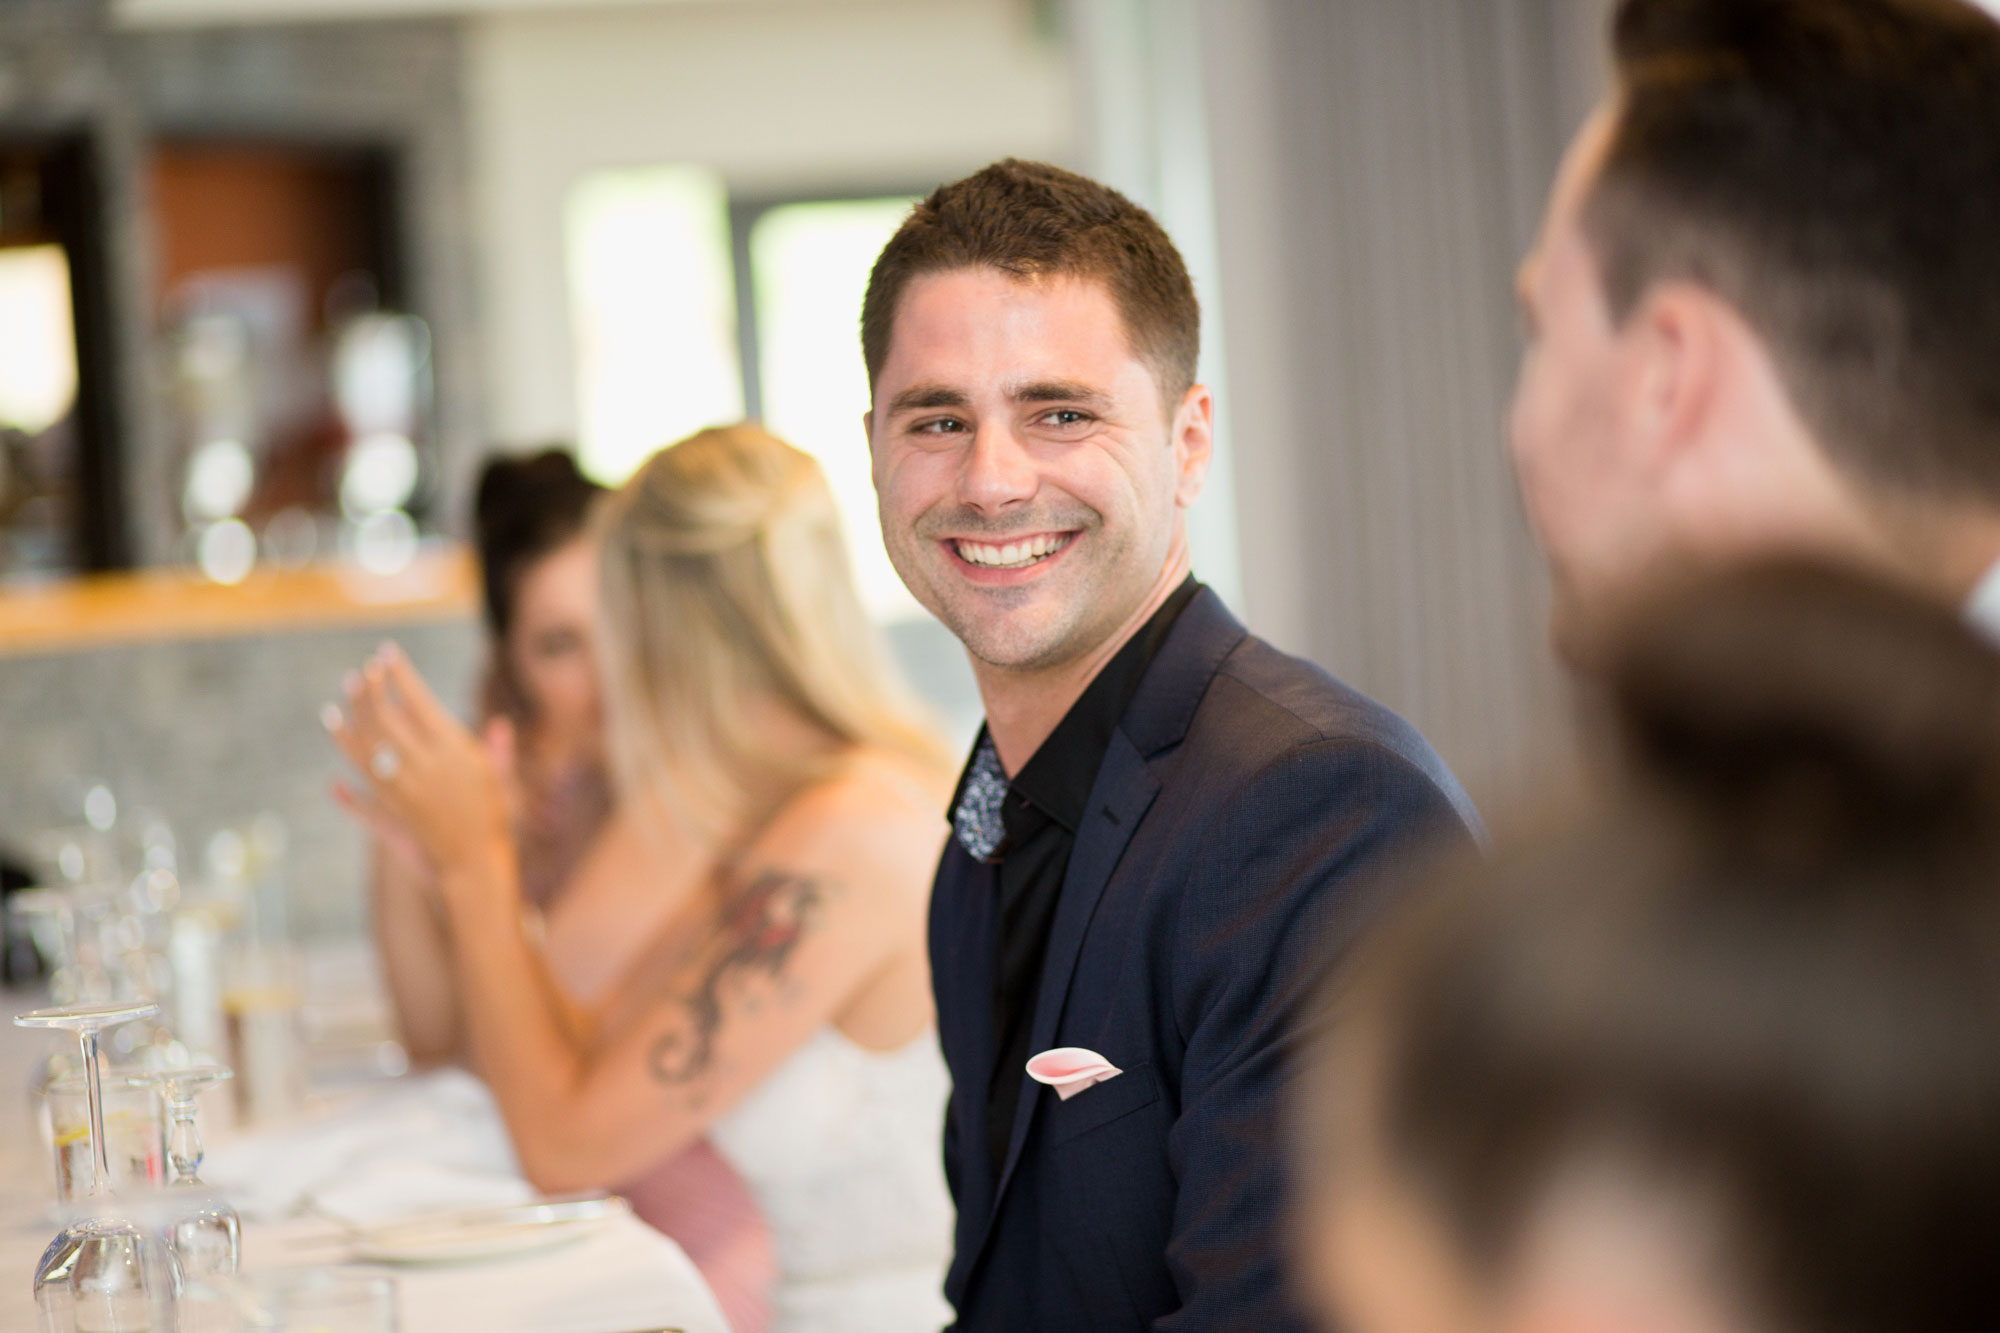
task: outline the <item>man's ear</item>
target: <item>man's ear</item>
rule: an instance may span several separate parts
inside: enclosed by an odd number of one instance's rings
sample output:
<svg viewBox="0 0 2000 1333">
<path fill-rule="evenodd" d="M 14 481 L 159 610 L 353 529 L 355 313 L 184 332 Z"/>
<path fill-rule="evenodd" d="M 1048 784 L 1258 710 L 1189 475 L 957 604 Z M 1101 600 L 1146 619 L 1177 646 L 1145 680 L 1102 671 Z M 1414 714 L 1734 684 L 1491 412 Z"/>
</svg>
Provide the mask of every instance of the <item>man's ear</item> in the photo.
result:
<svg viewBox="0 0 2000 1333">
<path fill-rule="evenodd" d="M 1176 502 L 1182 510 L 1191 507 L 1203 488 L 1214 450 L 1214 404 L 1212 392 L 1205 386 L 1197 384 L 1189 389 L 1175 415 L 1172 428 L 1177 471 Z"/>
<path fill-rule="evenodd" d="M 1682 461 L 1685 454 L 1707 437 L 1718 398 L 1728 344 L 1723 324 L 1727 311 L 1720 299 L 1706 289 L 1690 283 L 1664 283 L 1652 289 L 1629 318 L 1621 337 L 1628 342 L 1630 357 L 1627 390 L 1635 396 L 1631 416 L 1635 439 L 1644 451 L 1643 466 L 1662 473 Z"/>
</svg>

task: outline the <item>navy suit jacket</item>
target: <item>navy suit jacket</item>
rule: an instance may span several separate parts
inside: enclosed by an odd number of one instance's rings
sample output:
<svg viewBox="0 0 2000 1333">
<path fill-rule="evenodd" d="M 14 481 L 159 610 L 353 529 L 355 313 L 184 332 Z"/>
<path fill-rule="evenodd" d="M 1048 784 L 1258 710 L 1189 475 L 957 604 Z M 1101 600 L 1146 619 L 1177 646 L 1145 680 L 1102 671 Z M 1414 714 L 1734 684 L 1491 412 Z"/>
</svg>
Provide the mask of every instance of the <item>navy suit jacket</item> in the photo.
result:
<svg viewBox="0 0 2000 1333">
<path fill-rule="evenodd" d="M 942 1043 L 954 1080 L 945 1133 L 946 1170 L 958 1208 L 956 1252 L 945 1286 L 965 1332 L 1303 1329 L 1284 1279 L 1287 1163 L 1279 1125 L 1294 1028 L 1314 985 L 1378 904 L 1387 874 L 1415 856 L 1477 838 L 1478 819 L 1457 783 L 1414 728 L 1318 669 L 1252 638 L 1208 589 L 1184 610 L 1148 671 L 1103 760 L 1062 886 L 1033 1018 L 1031 1051 L 1070 1046 L 1093 1049 L 1124 1072 L 1065 1101 L 1040 1083 L 1023 1082 L 1004 1168 L 996 1179 L 987 1146 L 987 1090 L 994 1054 L 991 992 L 998 921 L 994 875 L 951 840 L 941 860 L 930 916 L 930 941 Z"/>
</svg>

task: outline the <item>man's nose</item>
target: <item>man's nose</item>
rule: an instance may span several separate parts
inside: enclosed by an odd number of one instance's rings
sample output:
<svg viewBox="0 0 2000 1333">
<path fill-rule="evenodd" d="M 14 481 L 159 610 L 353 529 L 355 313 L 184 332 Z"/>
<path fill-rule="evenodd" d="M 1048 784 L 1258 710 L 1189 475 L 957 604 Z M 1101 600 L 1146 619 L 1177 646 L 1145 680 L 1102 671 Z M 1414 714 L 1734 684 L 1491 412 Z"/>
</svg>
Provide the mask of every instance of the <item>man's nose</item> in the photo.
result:
<svg viewBox="0 0 2000 1333">
<path fill-rule="evenodd" d="M 987 512 L 997 512 L 1011 505 L 1031 501 L 1038 490 L 1038 478 L 1033 459 L 1012 431 L 1004 426 L 982 425 L 975 433 L 971 448 L 967 452 L 959 481 L 960 501 L 968 506 Z"/>
</svg>

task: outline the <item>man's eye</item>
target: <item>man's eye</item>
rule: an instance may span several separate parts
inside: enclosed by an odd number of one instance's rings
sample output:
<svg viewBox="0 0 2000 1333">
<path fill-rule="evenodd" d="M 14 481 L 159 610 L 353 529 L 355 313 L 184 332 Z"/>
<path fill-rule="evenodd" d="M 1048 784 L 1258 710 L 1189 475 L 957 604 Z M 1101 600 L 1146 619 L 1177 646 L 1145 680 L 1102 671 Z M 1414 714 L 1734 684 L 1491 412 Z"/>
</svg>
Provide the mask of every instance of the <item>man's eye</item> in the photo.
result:
<svg viewBox="0 0 2000 1333">
<path fill-rule="evenodd" d="M 953 434 L 963 432 L 966 428 L 963 422 L 956 419 L 945 418 L 918 423 L 913 429 L 920 434 Z"/>
<path fill-rule="evenodd" d="M 1086 413 L 1073 409 L 1058 409 L 1047 414 L 1043 419 L 1046 423 L 1057 426 L 1073 426 L 1083 424 L 1091 419 Z"/>
</svg>

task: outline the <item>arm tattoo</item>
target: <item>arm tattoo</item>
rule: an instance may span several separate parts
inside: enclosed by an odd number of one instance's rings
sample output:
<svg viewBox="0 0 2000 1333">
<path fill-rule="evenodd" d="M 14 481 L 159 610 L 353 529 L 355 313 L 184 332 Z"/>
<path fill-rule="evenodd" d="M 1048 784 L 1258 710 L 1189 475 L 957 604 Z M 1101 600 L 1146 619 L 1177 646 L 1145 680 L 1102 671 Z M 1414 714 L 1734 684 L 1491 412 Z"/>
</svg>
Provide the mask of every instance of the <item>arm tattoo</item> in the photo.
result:
<svg viewBox="0 0 2000 1333">
<path fill-rule="evenodd" d="M 691 992 L 676 998 L 681 1020 L 657 1040 L 650 1051 L 650 1069 L 656 1081 L 671 1087 L 686 1086 L 708 1072 L 713 1063 L 715 1042 L 723 1020 L 722 990 L 731 980 L 762 975 L 777 981 L 800 940 L 817 922 L 827 895 L 827 886 L 818 880 L 768 868 L 730 896 L 724 905 L 713 944 Z"/>
</svg>

